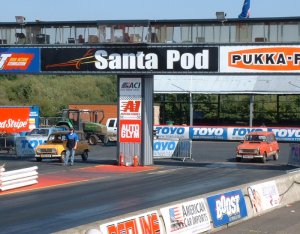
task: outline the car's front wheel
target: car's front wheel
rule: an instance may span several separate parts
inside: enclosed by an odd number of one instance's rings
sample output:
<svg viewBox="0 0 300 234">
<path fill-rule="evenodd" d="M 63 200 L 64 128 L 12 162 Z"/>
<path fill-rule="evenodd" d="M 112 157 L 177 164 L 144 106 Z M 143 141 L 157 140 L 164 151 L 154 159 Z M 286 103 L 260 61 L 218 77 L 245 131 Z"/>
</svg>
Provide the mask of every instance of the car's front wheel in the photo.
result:
<svg viewBox="0 0 300 234">
<path fill-rule="evenodd" d="M 86 149 L 82 155 L 82 159 L 83 161 L 87 161 L 88 157 L 88 152 Z"/>
<path fill-rule="evenodd" d="M 109 142 L 109 137 L 108 136 L 104 136 L 104 140 L 103 141 L 104 145 L 107 145 Z"/>
<path fill-rule="evenodd" d="M 63 163 L 65 163 L 66 159 L 66 152 L 65 151 L 61 153 L 61 156 L 60 161 Z"/>
<path fill-rule="evenodd" d="M 261 162 L 264 163 L 266 163 L 267 158 L 267 154 L 266 151 L 263 155 L 262 159 L 261 157 Z"/>
<path fill-rule="evenodd" d="M 96 136 L 94 135 L 90 135 L 88 139 L 89 144 L 92 145 L 96 145 L 98 140 Z"/>
<path fill-rule="evenodd" d="M 42 160 L 42 158 L 38 158 L 37 156 L 36 160 L 37 162 L 41 162 Z"/>
<path fill-rule="evenodd" d="M 273 156 L 274 161 L 275 160 L 278 160 L 279 156 L 279 152 L 277 151 Z"/>
<path fill-rule="evenodd" d="M 236 160 L 237 162 L 241 162 L 242 158 L 240 157 L 236 157 Z"/>
</svg>

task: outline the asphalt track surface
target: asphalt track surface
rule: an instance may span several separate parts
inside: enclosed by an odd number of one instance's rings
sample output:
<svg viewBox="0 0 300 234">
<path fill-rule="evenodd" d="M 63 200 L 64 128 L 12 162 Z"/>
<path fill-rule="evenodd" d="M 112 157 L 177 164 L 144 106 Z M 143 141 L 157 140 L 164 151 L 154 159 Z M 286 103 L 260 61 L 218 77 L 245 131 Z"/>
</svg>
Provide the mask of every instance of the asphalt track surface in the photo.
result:
<svg viewBox="0 0 300 234">
<path fill-rule="evenodd" d="M 294 168 L 287 165 L 289 149 L 289 143 L 280 143 L 281 153 L 278 161 L 269 160 L 265 165 L 259 162 L 245 161 L 237 164 L 234 159 L 236 142 L 205 142 L 195 141 L 193 145 L 193 160 L 182 161 L 166 159 L 162 160 L 155 160 L 153 166 L 149 167 L 128 168 L 115 166 L 116 146 L 104 146 L 100 144 L 92 147 L 88 162 L 83 162 L 78 158 L 73 167 L 64 167 L 57 161 L 48 160 L 38 163 L 33 159 L 27 158 L 20 159 L 10 155 L 0 155 L 0 165 L 6 163 L 6 171 L 37 165 L 39 166 L 39 176 L 44 184 L 40 186 L 29 186 L 25 190 L 15 190 L 8 193 L 0 192 L 0 233 L 50 233 L 105 219 L 178 200 L 187 198 L 219 190 L 284 174 Z"/>
</svg>

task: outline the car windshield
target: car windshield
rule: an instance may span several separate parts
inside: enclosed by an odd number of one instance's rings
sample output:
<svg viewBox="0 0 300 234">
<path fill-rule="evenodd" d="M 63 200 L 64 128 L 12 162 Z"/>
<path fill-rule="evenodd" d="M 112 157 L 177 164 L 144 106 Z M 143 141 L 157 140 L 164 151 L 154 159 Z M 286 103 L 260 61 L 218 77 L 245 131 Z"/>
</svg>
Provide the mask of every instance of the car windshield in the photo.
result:
<svg viewBox="0 0 300 234">
<path fill-rule="evenodd" d="M 49 136 L 48 141 L 53 141 L 51 142 L 59 141 L 59 142 L 67 140 L 66 139 L 66 135 L 54 134 L 53 134 Z"/>
<path fill-rule="evenodd" d="M 266 136 L 260 135 L 247 135 L 245 138 L 246 141 L 266 141 Z"/>
<path fill-rule="evenodd" d="M 34 129 L 32 130 L 28 133 L 26 134 L 29 136 L 33 135 L 37 135 L 48 136 L 49 132 L 49 129 Z"/>
</svg>

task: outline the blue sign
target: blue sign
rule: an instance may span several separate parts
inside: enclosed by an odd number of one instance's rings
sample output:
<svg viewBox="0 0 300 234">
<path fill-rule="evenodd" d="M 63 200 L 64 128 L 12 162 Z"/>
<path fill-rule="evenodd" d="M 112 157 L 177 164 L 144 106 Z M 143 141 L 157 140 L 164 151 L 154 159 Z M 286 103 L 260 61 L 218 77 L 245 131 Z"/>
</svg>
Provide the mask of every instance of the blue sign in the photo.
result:
<svg viewBox="0 0 300 234">
<path fill-rule="evenodd" d="M 0 48 L 0 73 L 39 73 L 40 71 L 40 50 L 37 48 Z"/>
<path fill-rule="evenodd" d="M 211 127 L 208 126 L 204 127 L 191 127 L 190 130 L 190 138 L 193 139 L 213 140 L 227 140 L 227 128 L 217 127 Z"/>
<path fill-rule="evenodd" d="M 244 197 L 241 190 L 236 190 L 234 191 L 233 191 L 208 197 L 207 200 L 209 207 L 214 226 L 214 227 L 218 227 L 228 223 L 233 222 L 247 216 L 247 211 L 245 202 Z"/>
<path fill-rule="evenodd" d="M 268 131 L 272 131 L 275 134 L 277 141 L 294 142 L 299 142 L 300 140 L 300 129 L 298 128 L 268 128 Z"/>
</svg>

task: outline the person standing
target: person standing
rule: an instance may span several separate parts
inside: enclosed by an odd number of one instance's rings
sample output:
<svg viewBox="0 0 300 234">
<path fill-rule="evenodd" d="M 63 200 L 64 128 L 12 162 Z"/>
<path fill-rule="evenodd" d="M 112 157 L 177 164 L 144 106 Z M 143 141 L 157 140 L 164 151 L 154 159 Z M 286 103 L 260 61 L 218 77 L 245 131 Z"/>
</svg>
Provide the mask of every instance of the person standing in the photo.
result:
<svg viewBox="0 0 300 234">
<path fill-rule="evenodd" d="M 68 164 L 69 158 L 71 155 L 70 164 L 72 167 L 74 163 L 75 151 L 77 147 L 77 143 L 79 140 L 77 133 L 75 133 L 73 128 L 71 128 L 69 133 L 68 133 L 66 137 L 67 141 L 66 148 L 67 146 L 66 155 L 65 163 L 66 167 Z"/>
</svg>

